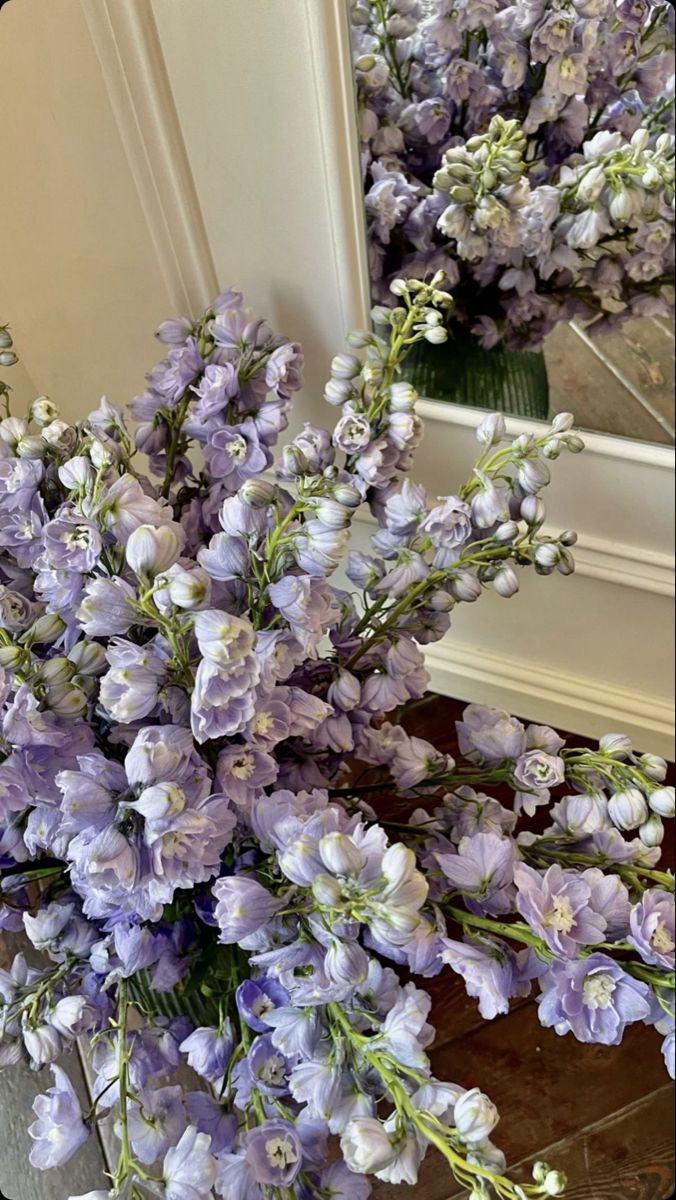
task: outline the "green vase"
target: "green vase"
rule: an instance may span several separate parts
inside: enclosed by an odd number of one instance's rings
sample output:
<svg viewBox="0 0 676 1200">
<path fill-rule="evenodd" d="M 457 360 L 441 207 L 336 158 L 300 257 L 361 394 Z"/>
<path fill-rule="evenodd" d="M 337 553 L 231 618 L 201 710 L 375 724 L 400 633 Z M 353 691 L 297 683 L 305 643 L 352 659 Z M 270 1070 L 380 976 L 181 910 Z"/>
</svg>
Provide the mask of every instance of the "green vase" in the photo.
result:
<svg viewBox="0 0 676 1200">
<path fill-rule="evenodd" d="M 424 341 L 414 346 L 402 369 L 402 375 L 412 383 L 423 397 L 438 401 L 491 410 L 529 418 L 547 419 L 549 412 L 549 388 L 544 353 L 508 350 L 499 345 L 491 349 L 483 349 L 474 337 L 461 326 L 451 325 L 447 342 L 439 346 Z"/>
</svg>

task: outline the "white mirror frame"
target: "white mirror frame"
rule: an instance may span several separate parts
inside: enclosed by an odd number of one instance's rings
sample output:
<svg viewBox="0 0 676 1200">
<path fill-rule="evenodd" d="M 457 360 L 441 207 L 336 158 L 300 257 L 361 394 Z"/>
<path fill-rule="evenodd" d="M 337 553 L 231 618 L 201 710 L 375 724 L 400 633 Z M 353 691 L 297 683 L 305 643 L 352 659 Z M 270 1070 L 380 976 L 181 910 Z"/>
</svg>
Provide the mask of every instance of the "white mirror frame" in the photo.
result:
<svg viewBox="0 0 676 1200">
<path fill-rule="evenodd" d="M 323 420 L 317 400 L 328 362 L 349 327 L 364 325 L 368 307 L 368 281 L 345 0 L 84 0 L 80 1 L 140 205 L 148 252 L 177 311 L 203 303 L 219 283 L 237 283 L 280 328 L 305 342 L 310 376 L 302 416 Z M 550 526 L 579 530 L 578 571 L 574 579 L 525 579 L 522 596 L 509 603 L 491 597 L 457 611 L 451 635 L 427 654 L 434 687 L 451 695 L 505 706 L 522 715 L 591 735 L 618 728 L 630 733 L 641 748 L 673 754 L 674 719 L 672 657 L 674 570 L 672 522 L 674 454 L 670 449 L 591 433 L 586 454 L 557 462 L 548 505 Z M 438 495 L 451 490 L 466 474 L 472 462 L 478 411 L 423 401 L 420 408 L 428 429 L 417 462 L 416 476 Z M 262 222 L 255 202 L 286 169 L 294 191 L 293 204 L 281 200 Z M 58 312 L 40 313 L 38 299 L 35 320 L 42 319 L 41 340 L 61 337 Z M 225 123 L 217 140 L 205 127 L 204 113 L 234 113 L 231 135 Z M 50 262 L 36 230 L 35 277 L 49 273 Z M 79 237 L 75 218 L 73 231 L 59 229 L 59 240 Z M 41 391 L 40 363 L 27 368 Z M 513 431 L 531 428 L 530 422 L 512 419 Z M 236 140 L 235 185 L 230 185 L 233 149 Z M 366 522 L 356 536 L 369 534 Z"/>
</svg>

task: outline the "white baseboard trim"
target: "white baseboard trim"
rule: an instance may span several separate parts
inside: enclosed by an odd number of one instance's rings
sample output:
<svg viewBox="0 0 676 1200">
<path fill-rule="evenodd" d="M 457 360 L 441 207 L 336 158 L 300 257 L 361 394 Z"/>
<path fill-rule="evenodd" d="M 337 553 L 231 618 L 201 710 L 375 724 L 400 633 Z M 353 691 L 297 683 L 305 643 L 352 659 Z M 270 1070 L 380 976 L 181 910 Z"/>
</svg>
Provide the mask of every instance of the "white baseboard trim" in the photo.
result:
<svg viewBox="0 0 676 1200">
<path fill-rule="evenodd" d="M 593 737 L 609 732 L 623 732 L 631 736 L 638 749 L 657 753 L 673 759 L 675 717 L 673 704 L 667 699 L 601 683 L 595 679 L 567 674 L 535 663 L 487 652 L 476 647 L 447 639 L 426 647 L 426 663 L 431 675 L 432 690 L 463 700 L 485 703 L 513 712 L 525 718 Z"/>
</svg>

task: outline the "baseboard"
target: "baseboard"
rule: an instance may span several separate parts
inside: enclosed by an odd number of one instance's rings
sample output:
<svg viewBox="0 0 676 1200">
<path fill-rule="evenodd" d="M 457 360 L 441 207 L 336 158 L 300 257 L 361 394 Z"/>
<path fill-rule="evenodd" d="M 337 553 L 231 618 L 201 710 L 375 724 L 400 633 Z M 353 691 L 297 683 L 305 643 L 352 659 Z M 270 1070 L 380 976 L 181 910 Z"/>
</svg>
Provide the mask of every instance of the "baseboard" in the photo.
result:
<svg viewBox="0 0 676 1200">
<path fill-rule="evenodd" d="M 463 700 L 479 702 L 505 709 L 525 718 L 593 737 L 609 732 L 623 732 L 631 736 L 637 748 L 674 758 L 674 707 L 670 700 L 603 683 L 595 679 L 563 673 L 532 662 L 487 652 L 471 645 L 461 644 L 449 638 L 426 648 L 426 663 L 431 675 L 431 686 L 436 691 Z"/>
</svg>

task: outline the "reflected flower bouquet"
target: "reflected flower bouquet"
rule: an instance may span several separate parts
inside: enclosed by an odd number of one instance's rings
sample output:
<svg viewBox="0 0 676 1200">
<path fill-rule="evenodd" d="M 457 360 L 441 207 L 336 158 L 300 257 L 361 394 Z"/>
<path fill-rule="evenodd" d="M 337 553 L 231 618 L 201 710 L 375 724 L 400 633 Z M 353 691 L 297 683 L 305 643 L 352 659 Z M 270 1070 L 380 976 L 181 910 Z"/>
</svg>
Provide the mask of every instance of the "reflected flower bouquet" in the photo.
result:
<svg viewBox="0 0 676 1200">
<path fill-rule="evenodd" d="M 446 271 L 457 302 L 456 319 L 488 349 L 503 340 L 507 348 L 537 348 L 557 322 L 577 317 L 599 330 L 612 328 L 629 317 L 669 313 L 674 300 L 674 7 L 663 0 L 402 0 L 351 0 L 371 275 L 374 297 L 385 304 L 393 275 L 424 279 L 440 267 Z"/>
<path fill-rule="evenodd" d="M 656 1026 L 673 1073 L 674 876 L 657 869 L 665 819 L 675 814 L 664 762 L 611 733 L 592 751 L 567 746 L 553 730 L 470 704 L 458 726 L 460 762 L 407 731 L 399 711 L 428 687 L 422 646 L 445 635 L 455 608 L 489 590 L 508 598 L 518 590 L 520 570 L 570 575 L 575 534 L 545 535 L 542 494 L 559 453 L 583 449 L 566 413 L 538 435 L 509 436 L 501 416 L 481 421 L 478 464 L 456 494 L 434 499 L 406 476 L 421 429 L 414 390 L 398 374 L 412 345 L 441 342 L 450 298 L 438 276 L 428 285 L 398 280 L 386 338 L 358 331 L 333 362 L 325 399 L 338 410 L 332 431 L 307 424 L 273 461 L 273 448 L 301 382 L 302 353 L 246 310 L 238 293 L 223 293 L 199 320 L 168 320 L 158 332 L 168 352 L 132 405 L 133 429 L 106 399 L 83 423 L 68 424 L 45 396 L 34 401 L 28 420 L 10 415 L 8 385 L 0 385 L 7 412 L 0 431 L 0 930 L 24 936 L 24 949 L 0 975 L 0 1063 L 52 1072 L 33 1108 L 31 1164 L 45 1170 L 65 1163 L 103 1120 L 118 1139 L 109 1186 L 86 1199 L 365 1200 L 375 1179 L 412 1185 L 431 1147 L 474 1200 L 562 1196 L 564 1175 L 539 1161 L 527 1183 L 511 1180 L 492 1136 L 499 1114 L 482 1090 L 435 1078 L 430 1061 L 430 999 L 417 980 L 456 971 L 488 1020 L 536 987 L 541 1024 L 583 1041 L 615 1046 L 633 1021 Z M 85 1113 L 59 1058 L 88 1041 L 93 1084 L 93 1107 Z M 348 552 L 349 525 L 363 503 L 377 519 L 370 553 Z M 0 328 L 0 366 L 16 361 L 9 332 Z M 329 581 L 346 560 L 345 580 Z"/>
</svg>

